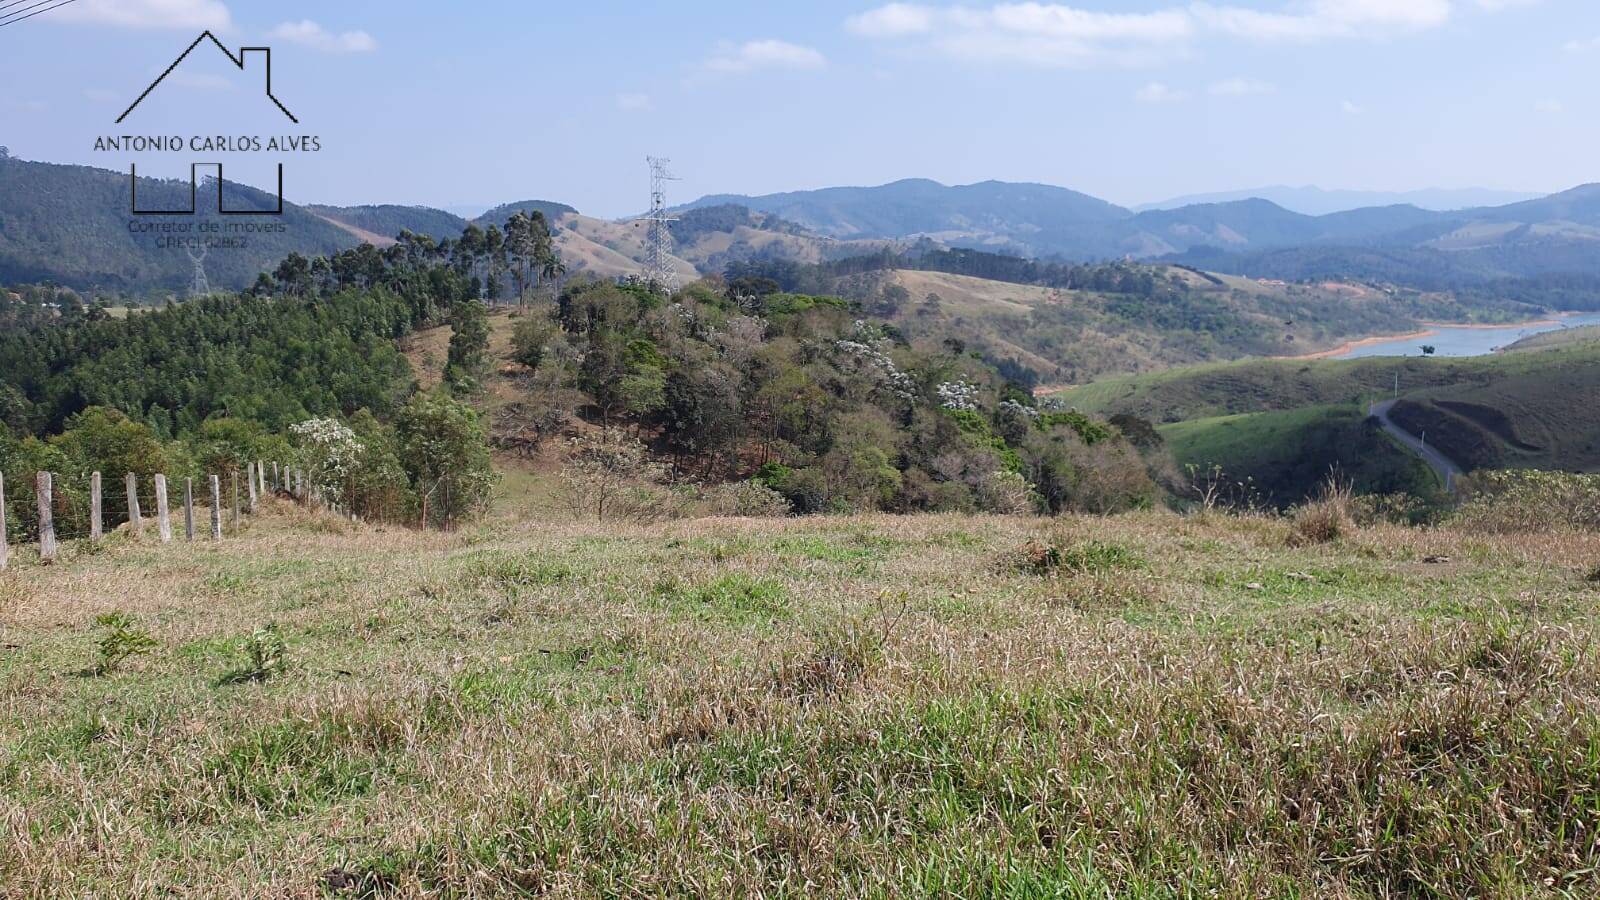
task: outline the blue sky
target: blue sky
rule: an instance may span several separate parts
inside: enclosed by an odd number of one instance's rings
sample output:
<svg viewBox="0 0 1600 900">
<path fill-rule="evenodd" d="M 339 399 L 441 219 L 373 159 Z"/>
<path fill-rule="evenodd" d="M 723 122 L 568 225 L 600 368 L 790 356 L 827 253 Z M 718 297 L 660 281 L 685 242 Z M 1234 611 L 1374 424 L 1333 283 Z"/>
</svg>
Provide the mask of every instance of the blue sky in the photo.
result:
<svg viewBox="0 0 1600 900">
<path fill-rule="evenodd" d="M 95 135 L 179 131 L 319 134 L 323 150 L 289 166 L 287 193 L 296 202 L 480 205 L 533 197 L 564 201 L 599 216 L 631 214 L 647 203 L 645 154 L 670 156 L 679 175 L 672 200 L 720 192 L 759 193 L 921 176 L 955 184 L 994 179 L 1056 183 L 1129 205 L 1181 194 L 1283 183 L 1384 190 L 1472 186 L 1549 192 L 1600 179 L 1600 5 L 1590 0 L 1079 0 L 1066 3 L 681 2 L 421 3 L 404 0 L 79 0 L 61 9 L 0 29 L 0 141 L 20 157 L 120 167 L 123 161 L 92 152 Z M 301 119 L 300 127 L 261 114 L 258 87 L 210 59 L 119 127 L 115 116 L 203 28 L 213 28 L 227 45 L 272 45 L 275 92 Z M 240 178 L 261 184 L 254 160 L 239 160 Z M 140 171 L 178 164 L 158 157 Z"/>
</svg>

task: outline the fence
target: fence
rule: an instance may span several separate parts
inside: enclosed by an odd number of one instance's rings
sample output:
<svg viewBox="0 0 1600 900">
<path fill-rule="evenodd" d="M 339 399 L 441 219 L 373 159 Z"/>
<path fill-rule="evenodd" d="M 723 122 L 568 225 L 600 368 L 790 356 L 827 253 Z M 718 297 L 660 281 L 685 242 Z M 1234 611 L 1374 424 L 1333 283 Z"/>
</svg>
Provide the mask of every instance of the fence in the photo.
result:
<svg viewBox="0 0 1600 900">
<path fill-rule="evenodd" d="M 85 493 L 80 485 L 65 485 L 56 473 L 40 472 L 34 476 L 33 504 L 8 504 L 4 474 L 0 472 L 0 572 L 10 566 L 11 538 L 8 530 L 31 514 L 37 523 L 36 539 L 41 563 L 50 564 L 59 556 L 62 540 L 77 540 L 97 544 L 105 539 L 108 522 L 113 529 L 125 523 L 134 539 L 144 538 L 149 511 L 154 511 L 156 537 L 162 544 L 173 541 L 173 514 L 168 477 L 156 473 L 144 485 L 134 473 L 124 475 L 124 502 L 118 510 L 106 506 L 101 472 L 90 473 Z M 282 463 L 248 463 L 242 477 L 238 469 L 227 473 L 226 486 L 222 475 L 210 474 L 197 487 L 209 495 L 209 536 L 212 541 L 223 541 L 225 512 L 229 530 L 237 532 L 244 516 L 257 514 L 264 497 L 275 496 L 344 513 L 339 502 L 323 496 L 303 470 Z M 182 486 L 183 535 L 186 541 L 196 541 L 196 480 L 185 477 Z"/>
</svg>

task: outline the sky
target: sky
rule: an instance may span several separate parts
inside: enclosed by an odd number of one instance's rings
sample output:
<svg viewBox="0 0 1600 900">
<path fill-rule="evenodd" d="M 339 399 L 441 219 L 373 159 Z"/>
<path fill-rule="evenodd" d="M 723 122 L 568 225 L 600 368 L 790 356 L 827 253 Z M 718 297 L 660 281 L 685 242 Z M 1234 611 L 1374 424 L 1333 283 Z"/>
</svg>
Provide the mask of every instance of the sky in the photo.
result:
<svg viewBox="0 0 1600 900">
<path fill-rule="evenodd" d="M 399 203 L 471 208 L 530 198 L 567 202 L 592 215 L 634 214 L 648 205 L 647 153 L 673 160 L 672 203 L 711 193 L 761 193 L 927 177 L 954 185 L 991 179 L 1059 184 L 1127 206 L 1187 194 L 1285 184 L 1384 191 L 1472 187 L 1551 192 L 1600 179 L 1600 2 L 1573 0 L 1080 0 L 1071 3 L 719 2 L 409 2 L 405 0 L 77 0 L 0 28 L 0 143 L 21 158 L 122 169 L 131 158 L 94 150 L 96 137 L 127 134 L 316 135 L 320 149 L 285 161 L 287 199 L 302 203 Z M 300 121 L 296 125 L 265 105 L 255 60 L 242 73 L 215 51 L 197 51 L 120 126 L 116 117 L 205 28 L 229 47 L 271 46 L 274 94 Z M 266 185 L 273 156 L 231 155 L 230 177 Z M 192 152 L 138 155 L 141 174 L 186 173 Z M 40 0 L 0 0 L 0 22 L 33 5 Z"/>
</svg>

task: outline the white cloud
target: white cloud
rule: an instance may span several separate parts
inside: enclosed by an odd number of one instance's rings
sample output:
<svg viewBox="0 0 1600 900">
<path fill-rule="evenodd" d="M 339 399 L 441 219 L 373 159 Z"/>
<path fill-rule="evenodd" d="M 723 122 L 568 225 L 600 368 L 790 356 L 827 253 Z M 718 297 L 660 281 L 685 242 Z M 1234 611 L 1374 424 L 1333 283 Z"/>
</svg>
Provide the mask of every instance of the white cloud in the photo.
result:
<svg viewBox="0 0 1600 900">
<path fill-rule="evenodd" d="M 850 17 L 846 21 L 846 28 L 852 32 L 866 37 L 891 37 L 927 33 L 933 29 L 935 12 L 925 7 L 896 2 Z"/>
<path fill-rule="evenodd" d="M 1135 94 L 1135 99 L 1139 102 L 1149 104 L 1158 104 L 1178 102 L 1185 100 L 1188 96 L 1186 92 L 1174 89 L 1163 83 L 1157 82 L 1152 82 L 1139 89 Z"/>
<path fill-rule="evenodd" d="M 220 0 L 78 0 L 42 15 L 38 21 L 48 20 L 66 24 L 98 25 L 128 28 L 157 28 L 227 32 L 233 27 L 228 7 Z"/>
<path fill-rule="evenodd" d="M 1314 41 L 1335 38 L 1372 38 L 1439 27 L 1447 22 L 1453 9 L 1450 0 L 1314 0 L 1293 12 L 1267 12 L 1235 6 L 1218 6 L 1202 2 L 1191 5 L 1192 14 L 1206 28 L 1225 34 L 1258 41 Z"/>
<path fill-rule="evenodd" d="M 1276 89 L 1275 85 L 1262 81 L 1244 78 L 1231 78 L 1213 83 L 1209 86 L 1208 91 L 1212 96 L 1239 96 L 1260 95 L 1274 93 Z"/>
<path fill-rule="evenodd" d="M 929 6 L 895 2 L 852 17 L 845 22 L 847 30 L 864 37 L 880 39 L 911 38 L 925 49 L 947 57 L 988 62 L 1008 62 L 1043 67 L 1084 67 L 1098 65 L 1142 65 L 1178 56 L 1195 32 L 1193 19 L 1182 7 L 1143 13 L 1107 13 L 1058 4 L 1026 2 L 1002 3 L 985 8 Z"/>
<path fill-rule="evenodd" d="M 746 42 L 740 45 L 725 44 L 704 64 L 707 70 L 722 73 L 742 73 L 760 69 L 819 69 L 827 64 L 822 54 L 814 49 L 778 40 L 767 39 Z"/>
<path fill-rule="evenodd" d="M 1476 0 L 1477 6 L 1486 11 L 1497 12 L 1505 9 L 1535 5 L 1543 0 Z"/>
<path fill-rule="evenodd" d="M 1536 102 L 1534 107 L 1536 112 L 1547 114 L 1559 114 L 1565 111 L 1565 106 L 1561 101 L 1554 99 L 1543 99 Z"/>
<path fill-rule="evenodd" d="M 1574 53 L 1588 52 L 1598 50 L 1600 50 L 1600 37 L 1578 40 L 1571 40 L 1564 45 L 1566 51 Z"/>
<path fill-rule="evenodd" d="M 1448 22 L 1456 5 L 1473 0 L 1280 0 L 1275 10 L 1213 2 L 1172 0 L 1167 7 L 1139 12 L 1103 12 L 1061 3 L 1030 2 L 1001 2 L 986 6 L 944 5 L 893 2 L 847 18 L 845 30 L 864 38 L 900 42 L 919 50 L 962 59 L 1063 67 L 1111 64 L 1146 64 L 1186 55 L 1191 44 L 1205 37 L 1229 37 L 1265 42 L 1307 42 L 1337 39 L 1379 39 L 1436 28 Z M 1492 10 L 1537 0 L 1475 0 L 1480 9 Z"/>
<path fill-rule="evenodd" d="M 311 20 L 302 20 L 298 22 L 287 22 L 279 24 L 269 34 L 271 38 L 286 40 L 327 52 L 350 53 L 361 53 L 375 51 L 378 44 L 371 35 L 361 30 L 348 31 L 336 34 L 328 31 L 318 23 Z"/>
<path fill-rule="evenodd" d="M 618 93 L 616 97 L 616 107 L 623 111 L 646 111 L 653 108 L 653 101 L 649 94 L 642 93 Z"/>
<path fill-rule="evenodd" d="M 1364 107 L 1350 100 L 1345 100 L 1341 102 L 1341 111 L 1348 115 L 1362 115 L 1365 111 Z"/>
</svg>

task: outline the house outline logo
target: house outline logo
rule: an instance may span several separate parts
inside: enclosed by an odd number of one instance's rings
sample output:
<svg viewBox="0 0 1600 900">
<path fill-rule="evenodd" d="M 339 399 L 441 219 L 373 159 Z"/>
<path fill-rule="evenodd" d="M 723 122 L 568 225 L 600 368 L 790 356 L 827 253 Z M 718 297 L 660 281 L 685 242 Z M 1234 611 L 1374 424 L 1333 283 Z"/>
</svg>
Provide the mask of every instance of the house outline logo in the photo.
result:
<svg viewBox="0 0 1600 900">
<path fill-rule="evenodd" d="M 264 61 L 264 90 L 267 97 L 279 111 L 293 123 L 299 124 L 299 120 L 274 94 L 272 88 L 272 49 L 266 46 L 241 46 L 237 54 L 229 50 L 209 29 L 201 33 L 139 96 L 114 122 L 121 124 L 198 47 L 208 40 L 239 70 L 244 71 L 248 53 L 261 53 Z M 135 163 L 130 163 L 130 212 L 137 216 L 154 216 L 195 215 L 198 209 L 199 179 L 198 170 L 202 167 L 216 167 L 217 212 L 221 215 L 282 215 L 284 206 L 283 191 L 283 163 L 277 163 L 277 203 L 275 209 L 265 210 L 252 209 L 234 210 L 226 208 L 223 195 L 224 180 L 222 163 L 191 163 L 190 203 L 187 209 L 141 210 L 137 201 L 137 172 Z"/>
</svg>

